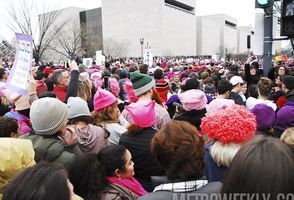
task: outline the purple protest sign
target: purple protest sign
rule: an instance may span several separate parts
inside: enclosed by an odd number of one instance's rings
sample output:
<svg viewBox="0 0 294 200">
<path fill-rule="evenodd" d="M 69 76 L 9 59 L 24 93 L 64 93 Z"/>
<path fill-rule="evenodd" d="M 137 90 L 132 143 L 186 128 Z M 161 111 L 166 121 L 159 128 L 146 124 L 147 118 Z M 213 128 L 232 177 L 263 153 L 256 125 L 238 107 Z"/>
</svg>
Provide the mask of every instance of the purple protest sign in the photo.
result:
<svg viewBox="0 0 294 200">
<path fill-rule="evenodd" d="M 22 95 L 28 95 L 27 89 L 28 81 L 28 77 L 30 73 L 31 69 L 32 61 L 32 37 L 29 35 L 22 34 L 18 33 L 16 33 L 16 54 L 12 69 L 9 75 L 7 82 L 6 87 L 12 91 Z"/>
</svg>

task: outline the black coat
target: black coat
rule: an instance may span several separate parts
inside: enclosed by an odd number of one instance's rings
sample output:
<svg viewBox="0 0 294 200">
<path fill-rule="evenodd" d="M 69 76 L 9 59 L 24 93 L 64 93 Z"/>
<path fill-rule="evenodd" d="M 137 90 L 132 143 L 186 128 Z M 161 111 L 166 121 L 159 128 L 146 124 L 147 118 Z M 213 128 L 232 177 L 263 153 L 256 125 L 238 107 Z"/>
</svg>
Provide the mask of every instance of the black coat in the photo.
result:
<svg viewBox="0 0 294 200">
<path fill-rule="evenodd" d="M 132 160 L 134 163 L 135 177 L 142 185 L 147 191 L 151 192 L 153 189 L 151 182 L 151 176 L 160 176 L 165 175 L 165 172 L 159 165 L 155 160 L 151 152 L 151 141 L 153 137 L 156 132 L 156 130 L 151 127 L 148 127 L 139 132 L 135 133 L 123 133 L 119 141 L 119 144 L 127 148 L 130 152 L 132 156 Z"/>
<path fill-rule="evenodd" d="M 287 100 L 287 102 L 294 102 L 294 90 L 290 90 L 292 91 L 288 91 L 285 95 L 285 96 Z"/>
<path fill-rule="evenodd" d="M 205 116 L 206 112 L 206 109 L 201 109 L 203 110 L 197 110 L 185 111 L 181 114 L 173 119 L 176 119 L 174 120 L 184 121 L 188 122 L 193 125 L 199 130 L 200 130 L 201 119 Z"/>
</svg>

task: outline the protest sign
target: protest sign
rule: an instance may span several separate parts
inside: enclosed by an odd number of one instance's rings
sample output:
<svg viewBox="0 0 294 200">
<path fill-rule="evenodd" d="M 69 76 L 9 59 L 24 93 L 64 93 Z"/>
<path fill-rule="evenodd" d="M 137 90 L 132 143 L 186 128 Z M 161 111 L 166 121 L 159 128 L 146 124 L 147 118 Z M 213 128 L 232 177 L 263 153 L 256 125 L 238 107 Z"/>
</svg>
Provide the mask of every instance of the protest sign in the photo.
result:
<svg viewBox="0 0 294 200">
<path fill-rule="evenodd" d="M 29 35 L 22 34 L 18 33 L 16 33 L 16 53 L 15 58 L 12 69 L 9 75 L 7 82 L 6 87 L 12 91 L 22 95 L 28 95 L 27 89 L 28 83 L 28 78 L 30 74 L 32 63 L 32 37 Z"/>
<path fill-rule="evenodd" d="M 96 51 L 96 64 L 99 66 L 103 65 L 102 64 L 102 51 L 100 50 L 101 51 Z"/>
<path fill-rule="evenodd" d="M 87 67 L 91 67 L 92 65 L 93 59 L 91 58 L 83 58 L 83 64 Z"/>
</svg>

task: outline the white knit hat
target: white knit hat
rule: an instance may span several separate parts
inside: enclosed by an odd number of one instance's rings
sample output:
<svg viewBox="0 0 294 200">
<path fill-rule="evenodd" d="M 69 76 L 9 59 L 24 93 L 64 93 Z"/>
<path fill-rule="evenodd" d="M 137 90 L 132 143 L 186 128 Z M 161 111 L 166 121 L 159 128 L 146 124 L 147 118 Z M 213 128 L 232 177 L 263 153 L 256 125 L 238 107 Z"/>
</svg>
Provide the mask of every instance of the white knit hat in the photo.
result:
<svg viewBox="0 0 294 200">
<path fill-rule="evenodd" d="M 69 97 L 67 104 L 68 114 L 68 119 L 71 119 L 82 116 L 89 116 L 90 118 L 91 114 L 90 111 L 88 107 L 87 102 L 79 97 Z"/>
<path fill-rule="evenodd" d="M 47 97 L 47 98 L 38 99 L 32 103 L 30 111 L 30 117 L 32 125 L 33 128 L 36 134 L 41 135 L 53 135 L 59 131 L 65 123 L 67 119 L 67 116 L 68 112 L 65 104 L 59 100 L 55 98 L 51 98 Z"/>
</svg>

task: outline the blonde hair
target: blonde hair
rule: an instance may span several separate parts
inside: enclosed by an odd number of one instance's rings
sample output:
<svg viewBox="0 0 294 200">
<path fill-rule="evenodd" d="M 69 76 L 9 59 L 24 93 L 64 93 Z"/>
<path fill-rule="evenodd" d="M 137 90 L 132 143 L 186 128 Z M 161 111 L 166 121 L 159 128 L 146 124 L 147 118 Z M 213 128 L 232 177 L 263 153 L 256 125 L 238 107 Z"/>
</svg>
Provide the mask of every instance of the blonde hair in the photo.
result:
<svg viewBox="0 0 294 200">
<path fill-rule="evenodd" d="M 284 143 L 291 147 L 292 148 L 294 148 L 294 127 L 290 127 L 292 128 L 287 128 L 283 133 L 281 136 L 280 140 Z"/>
<path fill-rule="evenodd" d="M 82 81 L 79 81 L 78 83 L 78 87 L 77 96 L 81 98 L 86 101 L 89 101 L 91 99 L 92 93 L 92 84 L 90 80 L 86 78 Z"/>
<path fill-rule="evenodd" d="M 119 113 L 117 111 L 117 103 L 114 103 L 109 106 L 99 110 L 93 112 L 92 115 L 94 119 L 95 124 L 98 125 L 102 125 L 106 123 L 118 123 L 119 121 Z"/>
<path fill-rule="evenodd" d="M 217 141 L 212 145 L 211 150 L 211 156 L 218 166 L 222 166 L 229 167 L 234 157 L 240 148 L 241 146 L 240 144 L 230 143 L 227 144 Z"/>
<path fill-rule="evenodd" d="M 0 96 L 0 100 L 1 104 L 5 106 L 9 106 L 10 104 L 9 100 L 4 96 Z"/>
</svg>

